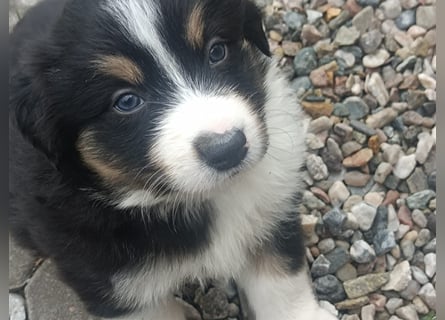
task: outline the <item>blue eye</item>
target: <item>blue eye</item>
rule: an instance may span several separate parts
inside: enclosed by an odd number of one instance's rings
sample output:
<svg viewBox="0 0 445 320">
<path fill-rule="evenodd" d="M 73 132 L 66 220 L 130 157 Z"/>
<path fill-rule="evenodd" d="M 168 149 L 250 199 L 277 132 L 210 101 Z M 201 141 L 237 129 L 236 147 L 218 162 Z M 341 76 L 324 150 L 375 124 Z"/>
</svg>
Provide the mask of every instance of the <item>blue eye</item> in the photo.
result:
<svg viewBox="0 0 445 320">
<path fill-rule="evenodd" d="M 114 105 L 115 108 L 119 111 L 124 113 L 128 113 L 133 111 L 143 104 L 144 100 L 138 96 L 133 94 L 122 94 L 116 101 Z"/>
<path fill-rule="evenodd" d="M 224 60 L 226 56 L 226 45 L 223 43 L 216 43 L 210 48 L 209 53 L 209 59 L 212 64 L 215 64 Z"/>
</svg>

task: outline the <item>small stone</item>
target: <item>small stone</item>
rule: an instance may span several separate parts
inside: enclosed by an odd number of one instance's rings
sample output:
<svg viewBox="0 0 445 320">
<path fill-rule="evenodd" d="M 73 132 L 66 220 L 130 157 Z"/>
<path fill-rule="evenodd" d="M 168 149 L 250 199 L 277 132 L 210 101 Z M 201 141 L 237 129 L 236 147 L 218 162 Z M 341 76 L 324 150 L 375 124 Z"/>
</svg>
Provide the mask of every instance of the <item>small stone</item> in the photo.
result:
<svg viewBox="0 0 445 320">
<path fill-rule="evenodd" d="M 416 23 L 416 11 L 414 10 L 405 10 L 396 18 L 395 22 L 397 26 L 400 30 L 406 30 L 410 27 Z"/>
<path fill-rule="evenodd" d="M 366 194 L 364 198 L 364 201 L 372 206 L 377 207 L 381 205 L 384 199 L 384 192 L 370 192 Z"/>
<path fill-rule="evenodd" d="M 345 173 L 344 178 L 345 183 L 350 186 L 357 187 L 364 187 L 369 181 L 371 177 L 370 175 L 362 173 L 358 171 L 350 171 Z"/>
<path fill-rule="evenodd" d="M 269 33 L 269 38 L 275 41 L 280 42 L 281 42 L 283 38 L 281 34 L 278 32 L 274 30 L 271 30 Z"/>
<path fill-rule="evenodd" d="M 387 301 L 387 299 L 384 295 L 375 293 L 374 293 L 369 296 L 369 297 L 371 304 L 373 304 L 375 306 L 376 310 L 377 311 L 381 312 L 385 310 L 385 306 Z"/>
<path fill-rule="evenodd" d="M 401 205 L 397 214 L 400 222 L 403 224 L 407 225 L 411 228 L 413 226 L 413 222 L 411 216 L 411 212 L 407 206 L 403 205 Z"/>
<path fill-rule="evenodd" d="M 329 301 L 323 300 L 322 299 L 319 303 L 320 307 L 325 310 L 330 314 L 336 317 L 338 316 L 338 312 L 333 304 L 332 305 Z"/>
<path fill-rule="evenodd" d="M 9 319 L 12 320 L 26 320 L 25 302 L 23 298 L 20 295 L 16 294 L 9 294 Z"/>
<path fill-rule="evenodd" d="M 373 240 L 374 249 L 377 256 L 380 256 L 392 250 L 396 245 L 396 240 L 394 234 L 394 232 L 389 230 L 378 230 Z"/>
<path fill-rule="evenodd" d="M 428 221 L 425 215 L 421 210 L 415 209 L 412 213 L 412 220 L 421 228 L 425 228 L 427 227 L 427 223 Z"/>
<path fill-rule="evenodd" d="M 365 83 L 365 87 L 367 91 L 368 92 L 376 98 L 380 106 L 385 107 L 389 100 L 389 94 L 381 77 L 379 73 L 375 72 L 373 73 L 367 77 Z M 374 128 L 376 127 L 370 126 Z M 387 123 L 383 124 L 386 125 Z"/>
<path fill-rule="evenodd" d="M 390 314 L 394 314 L 396 310 L 402 306 L 403 304 L 403 300 L 399 298 L 390 298 L 387 303 L 385 307 L 387 307 L 386 308 Z"/>
<path fill-rule="evenodd" d="M 288 11 L 283 17 L 283 19 L 286 24 L 289 28 L 294 30 L 301 31 L 301 30 L 303 26 L 306 21 L 306 17 L 302 14 L 292 11 Z"/>
<path fill-rule="evenodd" d="M 344 143 L 341 148 L 342 150 L 343 156 L 347 157 L 361 149 L 362 147 L 360 144 L 355 141 L 349 141 L 345 143 Z"/>
<path fill-rule="evenodd" d="M 427 283 L 421 288 L 419 292 L 419 296 L 432 310 L 436 310 L 436 291 L 431 283 Z"/>
<path fill-rule="evenodd" d="M 330 7 L 329 7 L 326 12 L 326 19 L 328 22 L 340 15 L 342 11 L 340 8 Z"/>
<path fill-rule="evenodd" d="M 431 239 L 432 238 L 431 231 L 425 228 L 426 229 L 421 229 L 418 234 L 418 237 L 415 242 L 415 246 L 419 248 L 425 246 Z"/>
<path fill-rule="evenodd" d="M 317 210 L 321 209 L 325 207 L 325 203 L 316 197 L 313 193 L 309 191 L 305 191 L 303 195 L 302 203 L 309 209 L 312 210 L 316 209 Z"/>
<path fill-rule="evenodd" d="M 335 206 L 341 205 L 350 195 L 349 191 L 344 184 L 340 181 L 335 181 L 332 185 L 328 192 L 328 194 L 331 200 L 332 205 Z"/>
<path fill-rule="evenodd" d="M 333 274 L 337 272 L 341 267 L 350 262 L 350 257 L 349 253 L 346 249 L 342 248 L 338 245 L 336 248 L 325 255 L 325 256 L 331 263 L 329 273 Z"/>
<path fill-rule="evenodd" d="M 317 156 L 313 154 L 310 154 L 307 158 L 306 162 L 306 166 L 311 176 L 316 180 L 322 180 L 327 178 L 329 174 L 328 170 L 321 157 Z"/>
<path fill-rule="evenodd" d="M 365 165 L 370 161 L 373 156 L 373 154 L 372 150 L 368 148 L 364 148 L 351 156 L 348 157 L 343 160 L 343 164 L 346 168 L 350 168 L 361 167 Z"/>
<path fill-rule="evenodd" d="M 351 211 L 354 216 L 356 217 L 359 224 L 361 230 L 366 231 L 370 229 L 377 213 L 377 209 L 363 202 L 352 207 Z"/>
<path fill-rule="evenodd" d="M 407 206 L 411 209 L 425 209 L 432 198 L 436 196 L 435 192 L 431 190 L 424 190 L 415 193 L 409 196 L 406 200 Z"/>
<path fill-rule="evenodd" d="M 369 303 L 369 298 L 365 296 L 363 297 L 361 297 L 352 299 L 348 299 L 340 302 L 335 305 L 335 307 L 339 310 L 355 310 Z"/>
<path fill-rule="evenodd" d="M 405 320 L 419 320 L 419 319 L 418 315 L 414 306 L 410 304 L 402 307 L 396 310 L 396 314 L 400 317 Z"/>
<path fill-rule="evenodd" d="M 336 271 L 336 275 L 339 280 L 343 282 L 357 278 L 357 271 L 355 267 L 352 264 L 348 263 Z"/>
<path fill-rule="evenodd" d="M 357 41 L 360 36 L 360 32 L 353 26 L 349 28 L 344 26 L 342 26 L 337 32 L 334 42 L 336 44 L 340 46 L 343 46 L 352 45 Z"/>
<path fill-rule="evenodd" d="M 374 10 L 371 6 L 367 6 L 367 7 L 363 9 L 356 14 L 352 20 L 352 25 L 356 27 L 356 29 L 361 33 L 359 34 L 364 34 L 369 28 L 371 24 L 372 20 L 374 16 Z"/>
<path fill-rule="evenodd" d="M 315 150 L 322 149 L 325 145 L 324 140 L 323 140 L 317 135 L 311 133 L 307 133 L 305 140 L 307 147 L 311 150 Z"/>
<path fill-rule="evenodd" d="M 376 135 L 376 130 L 367 126 L 366 124 L 360 121 L 356 120 L 352 119 L 354 120 L 351 120 L 350 124 L 353 128 L 361 133 L 365 134 L 367 136 L 372 136 Z M 378 151 L 377 149 L 377 151 L 376 154 Z"/>
<path fill-rule="evenodd" d="M 361 98 L 357 97 L 347 97 L 343 103 L 348 108 L 349 112 L 349 118 L 357 120 L 362 118 L 369 113 L 369 108 L 367 105 Z"/>
<path fill-rule="evenodd" d="M 369 305 L 362 307 L 361 312 L 361 319 L 364 320 L 374 320 L 375 318 L 376 310 L 374 305 L 372 304 L 370 305 Z"/>
<path fill-rule="evenodd" d="M 436 90 L 436 80 L 432 77 L 426 74 L 422 73 L 417 76 L 419 81 L 425 89 L 429 89 Z"/>
<path fill-rule="evenodd" d="M 403 239 L 401 242 L 400 246 L 404 256 L 406 260 L 411 261 L 415 252 L 415 247 L 413 241 Z"/>
<path fill-rule="evenodd" d="M 316 27 L 310 24 L 305 24 L 302 29 L 301 35 L 301 39 L 302 39 L 304 44 L 313 44 L 320 40 L 323 37 Z"/>
<path fill-rule="evenodd" d="M 303 77 L 298 77 L 291 81 L 290 86 L 291 84 L 291 88 L 292 88 L 297 92 L 301 90 L 302 92 L 303 93 L 312 88 L 312 86 L 310 78 L 306 76 L 301 76 Z"/>
<path fill-rule="evenodd" d="M 382 42 L 382 41 L 384 37 L 378 30 L 374 29 L 364 34 L 360 37 L 360 45 L 364 52 L 368 54 L 374 53 L 378 48 Z M 367 57 L 368 61 L 371 58 Z M 386 61 L 387 57 L 385 60 Z"/>
<path fill-rule="evenodd" d="M 352 299 L 360 297 L 376 291 L 381 288 L 384 284 L 388 282 L 389 278 L 389 273 L 380 273 L 378 274 L 370 274 L 359 277 L 355 279 L 349 280 L 344 282 L 344 288 L 348 298 Z"/>
<path fill-rule="evenodd" d="M 385 143 L 381 145 L 381 148 L 383 152 L 383 160 L 389 163 L 390 164 L 395 165 L 399 160 L 401 153 L 402 153 L 400 145 L 388 144 Z"/>
<path fill-rule="evenodd" d="M 436 12 L 437 8 L 434 6 L 419 6 L 416 11 L 416 24 L 426 29 L 430 29 L 436 25 Z"/>
<path fill-rule="evenodd" d="M 412 278 L 411 272 L 410 265 L 408 261 L 403 261 L 395 266 L 393 270 L 390 274 L 388 283 L 383 286 L 381 290 L 388 291 L 393 290 L 397 291 L 401 291 L 405 289 L 408 285 L 408 283 Z"/>
<path fill-rule="evenodd" d="M 298 52 L 301 48 L 301 44 L 296 42 L 288 41 L 287 42 L 286 40 L 282 42 L 281 46 L 285 55 L 292 57 L 295 57 Z"/>
<path fill-rule="evenodd" d="M 226 294 L 221 290 L 217 288 L 212 288 L 198 300 L 198 304 L 200 305 L 203 315 L 203 319 L 207 320 L 216 319 L 225 319 L 228 315 L 228 309 L 229 303 Z"/>
<path fill-rule="evenodd" d="M 426 175 L 420 167 L 417 167 L 411 175 L 406 181 L 407 181 L 408 187 L 411 193 L 415 193 L 423 190 L 428 189 L 428 184 Z"/>
<path fill-rule="evenodd" d="M 357 0 L 357 2 L 360 6 L 364 7 L 368 6 L 377 7 L 379 5 L 380 1 L 381 0 Z"/>
<path fill-rule="evenodd" d="M 304 214 L 306 215 L 301 215 L 301 223 L 304 235 L 308 238 L 313 237 L 311 236 L 315 234 L 315 227 L 318 221 L 318 218 L 314 216 Z"/>
<path fill-rule="evenodd" d="M 420 133 L 418 137 L 418 142 L 416 150 L 416 154 L 415 154 L 417 162 L 421 164 L 425 163 L 432 149 L 435 144 L 435 140 L 433 136 L 427 133 Z"/>
<path fill-rule="evenodd" d="M 379 49 L 374 53 L 366 55 L 363 59 L 363 65 L 368 68 L 377 68 L 381 66 L 389 59 L 390 55 L 387 51 L 383 49 Z"/>
<path fill-rule="evenodd" d="M 423 122 L 423 117 L 418 113 L 414 111 L 406 111 L 402 116 L 403 123 L 408 126 L 412 125 L 416 125 L 418 126 L 422 124 Z"/>
<path fill-rule="evenodd" d="M 350 19 L 351 15 L 351 14 L 348 10 L 344 10 L 340 12 L 340 14 L 331 20 L 330 20 L 328 25 L 330 30 L 336 30 L 340 28 L 346 21 Z M 349 2 L 352 1 L 350 0 L 346 0 Z"/>
<path fill-rule="evenodd" d="M 317 295 L 320 300 L 326 300 L 335 303 L 344 300 L 346 296 L 341 283 L 335 276 L 331 275 L 327 275 L 322 277 L 315 279 L 314 284 L 315 291 Z"/>
<path fill-rule="evenodd" d="M 425 272 L 428 277 L 432 278 L 436 273 L 436 253 L 429 253 L 427 254 L 426 254 L 424 259 L 425 265 Z"/>
<path fill-rule="evenodd" d="M 323 102 L 312 102 L 304 101 L 301 103 L 305 111 L 313 118 L 317 118 L 321 116 L 329 116 L 332 114 L 333 110 L 333 105 L 332 103 L 327 101 Z"/>
<path fill-rule="evenodd" d="M 394 19 L 398 17 L 402 12 L 402 8 L 399 0 L 387 0 L 380 5 L 381 10 L 382 9 L 384 14 L 387 19 Z"/>
<path fill-rule="evenodd" d="M 323 254 L 322 254 L 317 257 L 317 258 L 313 263 L 311 269 L 311 273 L 313 277 L 319 277 L 327 275 L 329 272 L 330 266 L 331 264 L 329 260 L 327 260 Z"/>
<path fill-rule="evenodd" d="M 419 4 L 418 0 L 401 0 L 401 4 L 404 10 L 405 9 L 411 9 L 415 7 Z"/>
<path fill-rule="evenodd" d="M 396 118 L 398 114 L 397 111 L 396 111 L 391 108 L 387 108 L 369 116 L 366 120 L 366 124 L 370 127 L 375 129 L 384 127 L 385 126 L 390 123 Z M 389 100 L 389 95 L 388 98 Z"/>
<path fill-rule="evenodd" d="M 319 20 L 323 17 L 323 15 L 320 11 L 312 10 L 306 10 L 307 20 L 309 24 L 313 24 Z"/>
<path fill-rule="evenodd" d="M 392 165 L 386 162 L 381 162 L 377 168 L 374 175 L 374 181 L 376 181 L 378 183 L 383 184 L 385 180 L 391 172 L 392 170 Z"/>
<path fill-rule="evenodd" d="M 294 62 L 294 68 L 297 75 L 298 76 L 305 76 L 309 75 L 311 71 L 317 68 L 318 63 L 316 53 L 314 49 L 310 47 L 305 47 L 307 48 L 302 48 L 297 54 L 294 59 L 293 64 Z"/>
<path fill-rule="evenodd" d="M 413 171 L 416 166 L 416 155 L 414 154 L 410 154 L 412 155 L 404 156 L 400 157 L 395 166 L 394 165 L 393 173 L 397 178 L 402 179 L 402 180 L 407 178 Z"/>
<path fill-rule="evenodd" d="M 383 205 L 394 205 L 399 198 L 400 198 L 400 193 L 395 190 L 389 190 L 386 194 L 385 198 L 383 202 Z"/>
<path fill-rule="evenodd" d="M 328 168 L 331 172 L 339 172 L 343 170 L 342 164 L 343 156 L 340 148 L 335 140 L 331 138 L 328 138 L 326 142 L 326 148 L 322 150 L 320 154 L 324 162 Z"/>
<path fill-rule="evenodd" d="M 344 61 L 345 65 L 349 68 L 354 66 L 356 60 L 354 55 L 351 53 L 347 52 L 343 50 L 337 50 L 334 56 Z"/>
<path fill-rule="evenodd" d="M 330 211 L 324 215 L 323 220 L 324 223 L 327 227 L 332 235 L 340 235 L 342 232 L 343 226 L 345 222 L 346 218 L 346 216 L 343 212 L 338 209 L 335 208 Z"/>
<path fill-rule="evenodd" d="M 357 241 L 351 246 L 350 253 L 353 260 L 358 263 L 367 263 L 371 262 L 375 260 L 376 256 L 374 249 L 365 241 L 364 240 L 360 240 L 358 241 Z"/>
<path fill-rule="evenodd" d="M 426 314 L 430 311 L 429 310 L 428 306 L 424 303 L 422 299 L 418 297 L 415 297 L 412 302 L 413 302 L 413 306 L 415 307 L 417 313 L 420 314 Z"/>
<path fill-rule="evenodd" d="M 334 126 L 334 133 L 344 140 L 350 140 L 350 139 L 352 136 L 353 130 L 351 127 L 344 123 L 339 123 Z"/>
<path fill-rule="evenodd" d="M 413 278 L 422 285 L 423 285 L 429 282 L 429 280 L 425 273 L 424 274 L 423 270 L 416 266 L 411 266 L 411 270 Z"/>
<path fill-rule="evenodd" d="M 322 240 L 318 243 L 318 247 L 319 249 L 321 254 L 325 254 L 331 251 L 335 248 L 335 243 L 333 239 L 331 238 L 327 238 Z"/>
</svg>

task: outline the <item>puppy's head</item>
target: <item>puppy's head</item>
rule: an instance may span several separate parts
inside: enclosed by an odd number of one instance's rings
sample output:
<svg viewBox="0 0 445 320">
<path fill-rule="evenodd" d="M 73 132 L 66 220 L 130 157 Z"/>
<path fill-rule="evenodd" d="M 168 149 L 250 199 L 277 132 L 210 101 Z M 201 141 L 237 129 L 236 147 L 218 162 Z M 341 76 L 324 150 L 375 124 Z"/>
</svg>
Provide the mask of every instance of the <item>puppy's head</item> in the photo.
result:
<svg viewBox="0 0 445 320">
<path fill-rule="evenodd" d="M 269 51 L 268 43 L 262 28 L 260 12 L 250 0 L 73 0 L 66 7 L 45 47 L 34 57 L 31 90 L 35 99 L 33 107 L 23 102 L 17 112 L 19 126 L 51 157 L 62 167 L 67 163 L 84 168 L 89 175 L 99 180 L 101 186 L 121 195 L 120 205 L 124 207 L 148 203 L 172 194 L 201 195 L 211 192 L 262 159 L 267 148 L 268 138 L 264 121 L 265 83 Z"/>
</svg>

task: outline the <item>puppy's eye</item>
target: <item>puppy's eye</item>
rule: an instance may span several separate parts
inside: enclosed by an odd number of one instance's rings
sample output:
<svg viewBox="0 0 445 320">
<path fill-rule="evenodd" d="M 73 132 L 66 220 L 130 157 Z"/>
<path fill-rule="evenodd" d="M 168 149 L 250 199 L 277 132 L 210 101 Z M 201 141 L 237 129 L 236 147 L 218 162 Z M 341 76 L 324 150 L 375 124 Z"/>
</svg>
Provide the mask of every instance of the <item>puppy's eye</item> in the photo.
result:
<svg viewBox="0 0 445 320">
<path fill-rule="evenodd" d="M 119 111 L 124 113 L 128 113 L 134 111 L 144 103 L 144 100 L 138 96 L 134 94 L 130 94 L 128 93 L 120 96 L 116 101 L 114 105 L 114 108 Z"/>
<path fill-rule="evenodd" d="M 212 45 L 209 51 L 209 59 L 211 64 L 215 64 L 220 62 L 224 60 L 226 57 L 227 52 L 227 48 L 226 44 L 220 42 L 213 45 Z"/>
</svg>

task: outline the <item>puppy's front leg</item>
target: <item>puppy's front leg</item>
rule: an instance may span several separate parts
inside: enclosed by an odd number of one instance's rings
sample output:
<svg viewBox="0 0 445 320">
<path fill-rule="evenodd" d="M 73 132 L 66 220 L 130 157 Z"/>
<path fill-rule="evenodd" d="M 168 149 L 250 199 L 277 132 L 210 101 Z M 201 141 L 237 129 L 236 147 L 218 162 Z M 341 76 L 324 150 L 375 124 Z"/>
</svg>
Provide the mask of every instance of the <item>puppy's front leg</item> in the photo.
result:
<svg viewBox="0 0 445 320">
<path fill-rule="evenodd" d="M 255 315 L 257 320 L 333 320 L 337 318 L 320 307 L 314 294 L 305 259 L 305 250 L 299 224 L 295 223 L 285 223 L 277 229 L 271 241 L 264 244 L 262 248 L 255 253 L 250 263 L 238 280 L 238 285 L 245 291 L 250 306 Z"/>
</svg>

